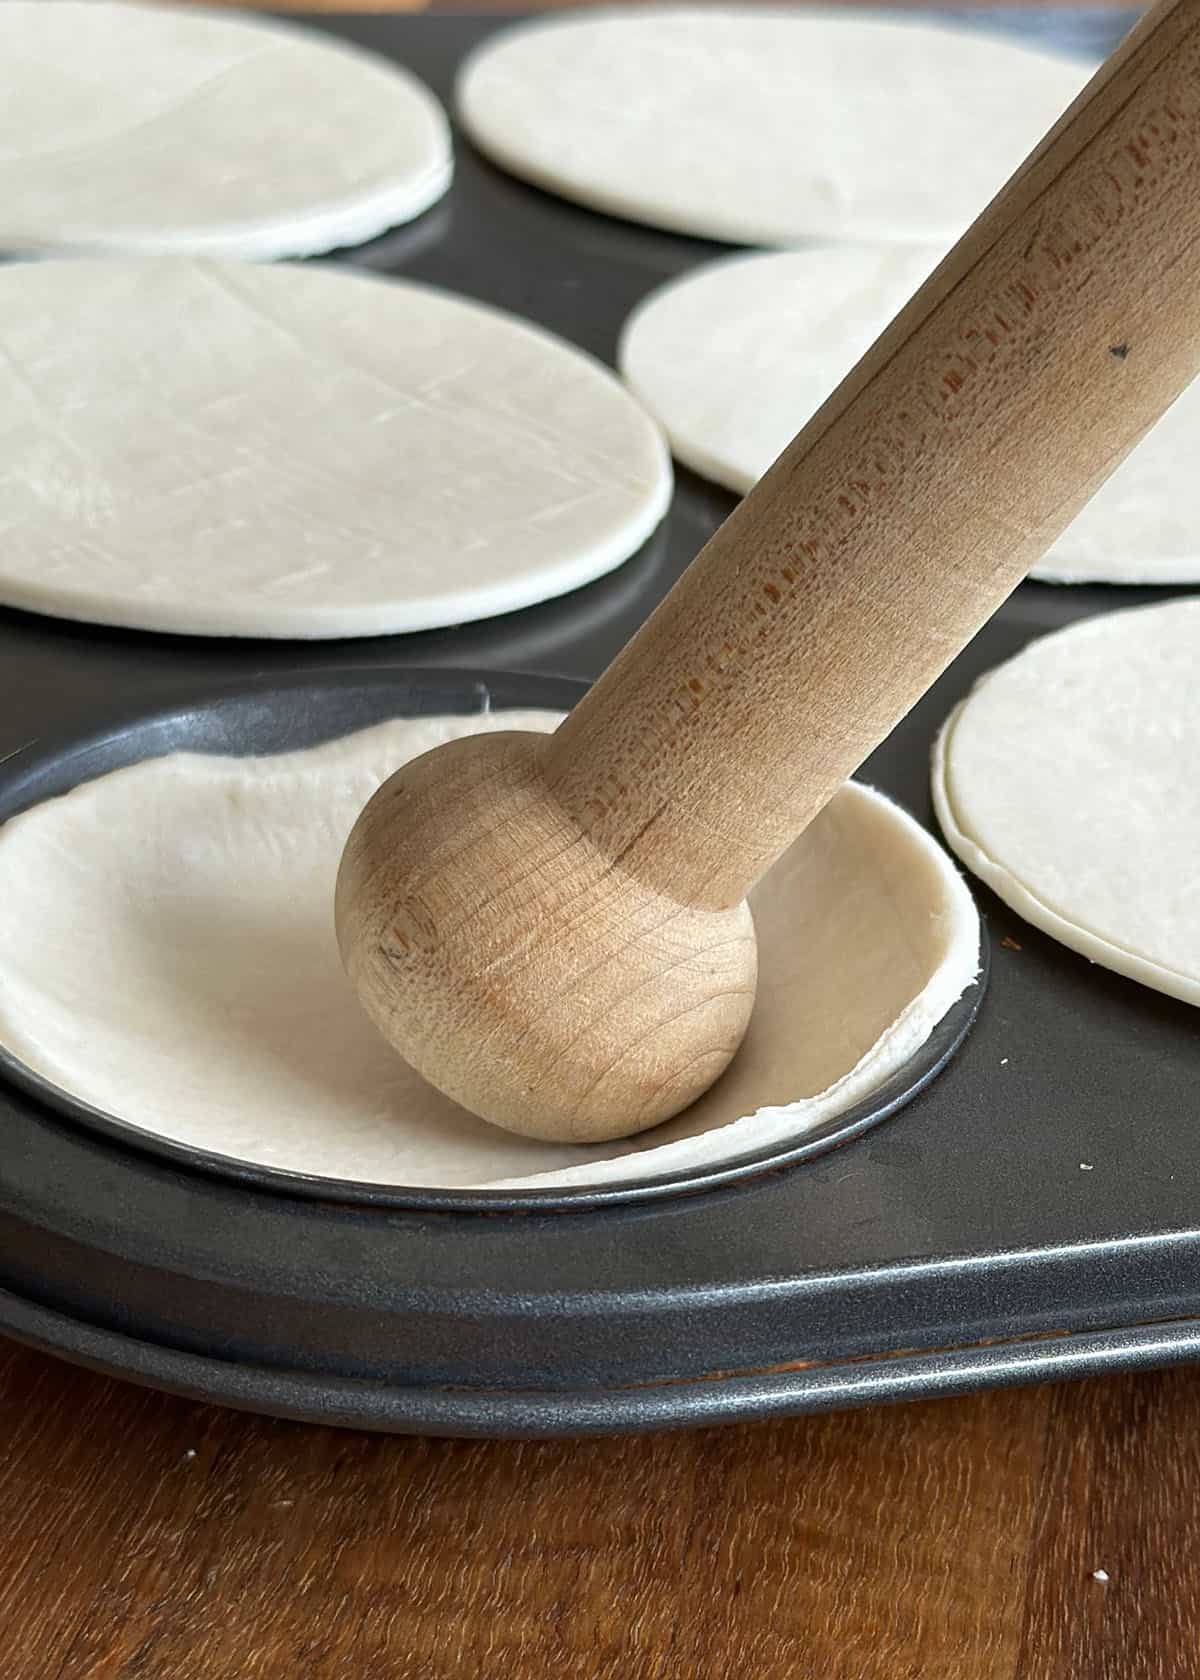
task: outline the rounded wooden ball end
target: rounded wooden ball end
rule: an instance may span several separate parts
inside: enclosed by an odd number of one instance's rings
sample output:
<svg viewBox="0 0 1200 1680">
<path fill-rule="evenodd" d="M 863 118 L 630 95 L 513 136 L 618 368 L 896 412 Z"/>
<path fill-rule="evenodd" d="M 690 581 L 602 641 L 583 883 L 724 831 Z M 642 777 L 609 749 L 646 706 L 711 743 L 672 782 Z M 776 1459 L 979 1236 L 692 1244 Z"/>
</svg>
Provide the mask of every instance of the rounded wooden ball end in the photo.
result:
<svg viewBox="0 0 1200 1680">
<path fill-rule="evenodd" d="M 578 829 L 546 788 L 541 775 L 547 736 L 499 732 L 457 740 L 406 765 L 381 787 L 363 811 L 347 842 L 337 882 L 336 919 L 343 964 L 368 1014 L 395 1049 L 432 1084 L 470 1111 L 507 1130 L 547 1140 L 590 1143 L 634 1135 L 678 1113 L 706 1090 L 732 1060 L 751 1017 L 757 970 L 754 928 L 746 903 L 715 911 L 683 906 L 625 873 Z"/>
</svg>

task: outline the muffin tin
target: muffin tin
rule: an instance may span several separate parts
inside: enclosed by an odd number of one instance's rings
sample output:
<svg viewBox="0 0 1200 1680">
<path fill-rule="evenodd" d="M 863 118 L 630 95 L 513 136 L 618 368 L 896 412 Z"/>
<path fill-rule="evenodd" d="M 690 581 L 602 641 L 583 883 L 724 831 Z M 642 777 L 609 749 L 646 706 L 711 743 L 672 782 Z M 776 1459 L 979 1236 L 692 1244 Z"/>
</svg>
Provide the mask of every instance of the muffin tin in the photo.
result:
<svg viewBox="0 0 1200 1680">
<path fill-rule="evenodd" d="M 1200 1163 L 1200 1050 L 1194 1010 L 1090 966 L 1025 925 L 979 887 L 992 953 L 989 994 L 963 1046 L 982 988 L 967 995 L 905 1074 L 866 1106 L 786 1153 L 638 1191 L 378 1194 L 237 1168 L 137 1137 L 0 1059 L 0 1329 L 66 1357 L 185 1394 L 307 1419 L 392 1430 L 501 1435 L 603 1432 L 797 1411 L 1193 1358 L 1200 1354 L 1200 1239 L 1194 1206 Z M 734 504 L 726 494 L 681 470 L 671 516 L 645 549 L 617 573 L 567 598 L 489 623 L 409 637 L 309 646 L 151 636 L 0 612 L 0 817 L 109 767 L 183 744 L 228 751 L 279 750 L 403 711 L 472 710 L 484 685 L 493 704 L 567 705 L 620 647 Z M 651 288 L 716 253 L 715 247 L 598 217 L 500 175 L 461 143 L 452 194 L 417 223 L 334 260 L 434 281 L 527 315 L 610 361 L 624 316 Z M 1026 583 L 870 761 L 863 775 L 929 822 L 928 751 L 941 719 L 977 676 L 1037 635 L 1090 613 L 1161 597 L 1153 591 L 1063 590 Z M 320 25 L 393 55 L 447 97 L 461 55 L 502 20 L 451 17 L 347 19 Z M 1130 21 L 1124 14 L 973 13 L 963 27 L 1007 28 L 1100 55 Z"/>
</svg>

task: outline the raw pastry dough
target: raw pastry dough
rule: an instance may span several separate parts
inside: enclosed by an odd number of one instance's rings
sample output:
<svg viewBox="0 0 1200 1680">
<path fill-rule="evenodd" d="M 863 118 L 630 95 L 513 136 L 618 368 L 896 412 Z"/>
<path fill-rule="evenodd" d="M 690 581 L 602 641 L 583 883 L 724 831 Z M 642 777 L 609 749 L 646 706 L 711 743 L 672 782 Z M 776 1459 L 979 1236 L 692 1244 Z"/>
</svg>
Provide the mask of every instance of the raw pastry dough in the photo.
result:
<svg viewBox="0 0 1200 1680">
<path fill-rule="evenodd" d="M 329 269 L 132 258 L 0 267 L 0 506 L 0 603 L 123 627 L 214 635 L 333 637 L 417 630 L 494 616 L 567 592 L 617 567 L 651 535 L 670 503 L 671 463 L 656 427 L 606 368 L 549 334 L 487 307 L 420 285 Z"/>
<path fill-rule="evenodd" d="M 1136 585 L 1200 583 L 1200 477 L 1195 469 L 1200 446 L 1200 384 L 1190 385 L 1094 496 L 1031 572 L 1030 577 L 1052 583 L 1077 584 L 1089 582 Z"/>
<path fill-rule="evenodd" d="M 260 760 L 177 754 L 112 773 L 14 818 L 0 832 L 0 1041 L 21 1061 L 76 1097 L 149 1131 L 236 1159 L 353 1181 L 422 1186 L 591 1183 L 643 1177 L 734 1156 L 804 1132 L 869 1092 L 913 1054 L 977 973 L 979 926 L 969 891 L 946 855 L 923 829 L 878 794 L 850 783 L 764 882 L 753 899 L 760 938 L 760 993 L 748 1038 L 726 1078 L 682 1116 L 623 1145 L 561 1146 L 518 1137 L 473 1118 L 427 1086 L 388 1049 L 362 1012 L 341 971 L 332 925 L 333 887 L 341 848 L 360 807 L 397 764 L 443 740 L 481 729 L 553 727 L 553 714 L 509 712 L 472 717 L 387 723 L 314 749 Z"/>
<path fill-rule="evenodd" d="M 928 240 L 948 246 L 966 228 L 1080 91 L 1092 68 L 965 28 L 778 9 L 677 8 L 593 13 L 521 24 L 484 43 L 466 63 L 457 88 L 458 115 L 477 144 L 511 172 L 593 208 L 676 231 L 732 242 L 786 245 L 810 238 Z"/>
<path fill-rule="evenodd" d="M 447 118 L 431 92 L 412 75 L 368 52 L 283 23 L 95 0 L 7 0 L 0 8 L 0 58 L 5 86 L 0 105 L 0 245 L 19 250 L 58 248 L 191 252 L 251 259 L 310 254 L 367 240 L 416 216 L 444 194 L 452 175 L 452 146 Z"/>
<path fill-rule="evenodd" d="M 949 718 L 936 748 L 932 787 L 939 820 L 952 848 L 974 872 L 1025 919 L 1091 960 L 1173 996 L 1200 1004 L 1200 600 L 1183 600 L 1091 618 L 1039 640 L 985 677 Z"/>
<path fill-rule="evenodd" d="M 931 272 L 938 254 L 928 247 L 866 245 L 739 257 L 703 266 L 653 292 L 630 317 L 622 335 L 618 362 L 628 385 L 665 428 L 678 461 L 741 494 L 757 481 Z M 1194 467 L 1200 444 L 1200 388 L 1200 381 L 1190 387 L 1089 503 L 1029 575 L 1046 581 L 1143 584 L 1200 582 L 1200 478 Z"/>
<path fill-rule="evenodd" d="M 665 430 L 676 458 L 688 467 L 741 494 L 753 486 L 934 268 L 941 253 L 928 246 L 849 246 L 728 258 L 706 265 L 654 291 L 630 316 L 619 343 L 618 362 L 624 379 Z"/>
</svg>

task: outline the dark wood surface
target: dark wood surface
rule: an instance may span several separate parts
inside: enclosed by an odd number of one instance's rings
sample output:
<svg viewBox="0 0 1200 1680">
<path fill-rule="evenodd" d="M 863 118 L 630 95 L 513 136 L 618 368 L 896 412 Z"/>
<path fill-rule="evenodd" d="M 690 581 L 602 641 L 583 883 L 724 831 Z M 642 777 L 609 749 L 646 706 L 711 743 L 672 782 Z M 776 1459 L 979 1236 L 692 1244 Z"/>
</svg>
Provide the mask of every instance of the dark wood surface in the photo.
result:
<svg viewBox="0 0 1200 1680">
<path fill-rule="evenodd" d="M 716 1680 L 1192 1680 L 1200 1668 L 1200 1375 L 1176 1372 L 718 1431 L 583 1443 L 487 1444 L 379 1438 L 245 1417 L 114 1384 L 10 1346 L 0 1348 L 0 1630 L 5 1680 L 525 1680 Z"/>
<path fill-rule="evenodd" d="M 256 1419 L 147 1394 L 0 1343 L 0 1664 L 5 1680 L 482 1680 L 608 1680 L 1195 1680 L 1200 1658 L 1200 1374 L 1183 1371 L 704 1433 L 591 1443 L 475 1444 L 376 1438 Z M 419 10 L 396 0 L 356 0 L 355 10 Z"/>
</svg>

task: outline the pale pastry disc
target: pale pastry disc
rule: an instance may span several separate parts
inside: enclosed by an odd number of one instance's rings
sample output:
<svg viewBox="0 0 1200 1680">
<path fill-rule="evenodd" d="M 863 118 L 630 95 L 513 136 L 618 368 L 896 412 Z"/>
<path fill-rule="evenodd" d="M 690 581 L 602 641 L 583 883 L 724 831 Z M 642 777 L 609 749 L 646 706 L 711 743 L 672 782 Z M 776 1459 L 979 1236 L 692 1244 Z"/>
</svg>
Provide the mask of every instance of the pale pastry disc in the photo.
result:
<svg viewBox="0 0 1200 1680">
<path fill-rule="evenodd" d="M 629 318 L 620 343 L 618 363 L 628 385 L 665 429 L 677 460 L 739 494 L 751 488 L 834 390 L 936 266 L 939 254 L 928 246 L 860 245 L 737 257 L 708 264 L 654 291 Z M 1200 477 L 1194 466 L 1200 447 L 1200 382 L 1189 388 L 1093 498 L 1029 575 L 1048 582 L 1139 584 L 1200 582 Z"/>
<path fill-rule="evenodd" d="M 739 494 L 750 490 L 937 265 L 940 254 L 934 247 L 894 245 L 833 247 L 728 258 L 703 266 L 651 293 L 629 318 L 620 340 L 618 362 L 627 384 L 663 426 L 677 460 Z"/>
<path fill-rule="evenodd" d="M 444 740 L 479 730 L 554 727 L 553 713 L 510 713 L 386 723 L 316 748 L 259 760 L 176 754 L 109 774 L 11 820 L 0 833 L 0 1044 L 64 1091 L 151 1133 L 246 1162 L 356 1182 L 416 1186 L 551 1185 L 639 1178 L 729 1158 L 802 1134 L 870 1092 L 910 1058 L 978 972 L 979 924 L 969 892 L 947 855 L 922 828 L 877 793 L 850 783 L 763 883 L 752 900 L 760 942 L 760 991 L 748 1038 L 726 1078 L 682 1116 L 623 1145 L 561 1146 L 519 1137 L 475 1119 L 435 1092 L 393 1054 L 366 1018 L 342 973 L 331 909 L 340 851 L 357 814 L 384 777 L 408 758 Z"/>
<path fill-rule="evenodd" d="M 1196 473 L 1200 450 L 1200 383 L 1191 384 L 1139 443 L 1029 574 L 1048 583 L 1079 584 L 1090 582 L 1136 585 L 1200 583 L 1200 474 Z"/>
<path fill-rule="evenodd" d="M 456 93 L 459 116 L 476 144 L 510 172 L 594 209 L 683 233 L 739 243 L 785 245 L 811 238 L 928 240 L 948 246 L 976 217 L 1083 87 L 1092 68 L 968 29 L 801 10 L 715 7 L 605 11 L 522 23 L 489 39 L 466 61 Z"/>
<path fill-rule="evenodd" d="M 367 240 L 418 215 L 445 193 L 453 173 L 449 123 L 435 97 L 416 77 L 370 53 L 284 23 L 200 12 L 185 4 L 161 8 L 93 0 L 6 0 L 0 7 L 0 245 L 15 250 L 60 249 L 179 251 L 253 259 L 312 254 Z"/>
<path fill-rule="evenodd" d="M 0 271 L 0 524 L 0 604 L 108 624 L 194 634 L 318 638 L 419 630 L 507 613 L 586 584 L 631 556 L 659 524 L 671 497 L 670 459 L 655 425 L 607 369 L 555 337 L 493 309 L 420 285 L 328 269 L 137 258 L 12 265 Z"/>
<path fill-rule="evenodd" d="M 1090 618 L 1038 641 L 984 678 L 948 720 L 936 748 L 932 786 L 939 821 L 952 848 L 969 867 L 1024 918 L 1094 962 L 1190 1003 L 1200 1001 L 1200 602 L 1189 599 Z"/>
</svg>

